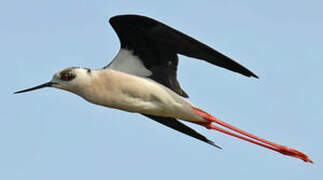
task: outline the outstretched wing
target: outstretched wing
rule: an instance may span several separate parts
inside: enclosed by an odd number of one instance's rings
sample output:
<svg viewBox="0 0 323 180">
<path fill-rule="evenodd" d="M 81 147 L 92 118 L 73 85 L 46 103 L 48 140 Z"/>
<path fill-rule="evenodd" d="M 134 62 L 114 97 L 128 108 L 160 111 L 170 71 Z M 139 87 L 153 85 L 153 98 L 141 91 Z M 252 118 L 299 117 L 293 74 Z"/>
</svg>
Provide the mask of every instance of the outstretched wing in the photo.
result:
<svg viewBox="0 0 323 180">
<path fill-rule="evenodd" d="M 183 133 L 187 135 L 200 140 L 218 148 L 222 149 L 221 147 L 217 145 L 212 141 L 208 139 L 204 136 L 200 134 L 191 128 L 182 123 L 174 118 L 165 117 L 142 114 L 143 115 L 155 121 L 171 128 L 178 131 Z"/>
<path fill-rule="evenodd" d="M 121 15 L 110 18 L 110 23 L 116 32 L 121 43 L 121 49 L 115 59 L 105 68 L 110 68 L 139 76 L 150 78 L 166 86 L 182 96 L 187 97 L 187 94 L 181 89 L 176 77 L 176 73 L 178 62 L 178 58 L 177 54 L 179 54 L 204 60 L 210 63 L 250 77 L 258 77 L 249 70 L 228 57 L 200 42 L 168 26 L 153 19 L 147 17 L 136 15 Z"/>
</svg>

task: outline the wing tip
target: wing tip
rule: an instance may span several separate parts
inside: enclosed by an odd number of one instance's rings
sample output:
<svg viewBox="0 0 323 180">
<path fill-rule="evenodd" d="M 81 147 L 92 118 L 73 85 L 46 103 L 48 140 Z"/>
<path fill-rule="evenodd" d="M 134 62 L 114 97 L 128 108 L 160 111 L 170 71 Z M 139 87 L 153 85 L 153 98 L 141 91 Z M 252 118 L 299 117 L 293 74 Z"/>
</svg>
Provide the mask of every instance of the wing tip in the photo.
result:
<svg viewBox="0 0 323 180">
<path fill-rule="evenodd" d="M 252 73 L 247 76 L 249 77 L 253 77 L 257 79 L 259 79 L 259 77 L 255 74 L 251 72 Z"/>
<path fill-rule="evenodd" d="M 216 144 L 212 141 L 210 140 L 209 140 L 205 141 L 205 142 L 217 148 L 222 150 L 223 148 L 220 146 Z"/>
<path fill-rule="evenodd" d="M 231 70 L 234 71 L 248 77 L 252 77 L 258 79 L 260 78 L 254 73 L 248 69 L 239 64 L 238 65 L 243 68 L 241 68 L 238 70 Z"/>
</svg>

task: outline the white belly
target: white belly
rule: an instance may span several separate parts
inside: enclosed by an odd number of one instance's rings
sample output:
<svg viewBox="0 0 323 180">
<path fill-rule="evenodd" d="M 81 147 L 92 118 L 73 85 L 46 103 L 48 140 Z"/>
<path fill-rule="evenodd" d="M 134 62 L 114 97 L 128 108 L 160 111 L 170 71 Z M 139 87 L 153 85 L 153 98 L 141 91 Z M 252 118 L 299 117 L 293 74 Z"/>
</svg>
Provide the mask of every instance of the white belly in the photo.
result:
<svg viewBox="0 0 323 180">
<path fill-rule="evenodd" d="M 160 116 L 171 117 L 189 121 L 201 122 L 205 122 L 205 120 L 195 113 L 191 107 L 195 107 L 185 99 L 166 87 L 152 80 L 135 76 L 110 69 L 94 71 L 92 85 L 91 92 L 83 93 L 82 97 L 91 102 L 100 105 L 108 107 L 115 108 L 131 112 L 135 112 Z"/>
</svg>

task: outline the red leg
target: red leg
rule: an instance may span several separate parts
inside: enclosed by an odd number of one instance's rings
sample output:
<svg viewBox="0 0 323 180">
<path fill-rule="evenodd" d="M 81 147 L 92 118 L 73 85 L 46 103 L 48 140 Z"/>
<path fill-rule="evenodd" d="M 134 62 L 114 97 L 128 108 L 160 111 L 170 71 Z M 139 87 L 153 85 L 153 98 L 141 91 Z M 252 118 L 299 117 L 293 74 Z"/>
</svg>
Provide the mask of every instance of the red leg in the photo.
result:
<svg viewBox="0 0 323 180">
<path fill-rule="evenodd" d="M 203 123 L 199 123 L 193 122 L 195 123 L 203 126 L 209 129 L 213 129 L 221 132 L 250 142 L 264 147 L 278 152 L 283 154 L 286 155 L 302 159 L 304 161 L 313 163 L 313 161 L 305 154 L 292 148 L 274 143 L 264 139 L 258 137 L 247 132 L 237 128 L 214 117 L 208 113 L 205 112 L 197 108 L 193 108 L 195 112 L 202 116 L 202 117 L 210 122 Z M 242 136 L 221 128 L 211 124 L 214 122 L 234 131 L 246 136 L 248 137 L 246 137 Z M 251 138 L 246 138 L 249 137 Z"/>
</svg>

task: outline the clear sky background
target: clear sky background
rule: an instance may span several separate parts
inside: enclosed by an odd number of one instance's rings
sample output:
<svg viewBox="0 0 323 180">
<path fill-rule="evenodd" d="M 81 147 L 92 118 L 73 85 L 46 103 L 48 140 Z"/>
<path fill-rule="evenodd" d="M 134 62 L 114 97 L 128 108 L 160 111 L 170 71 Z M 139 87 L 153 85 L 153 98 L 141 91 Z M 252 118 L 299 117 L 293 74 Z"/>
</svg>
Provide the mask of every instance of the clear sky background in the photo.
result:
<svg viewBox="0 0 323 180">
<path fill-rule="evenodd" d="M 323 20 L 322 1 L 284 1 L 274 0 L 269 2 L 251 1 L 187 1 L 183 2 L 170 0 L 158 1 L 141 1 L 73 0 L 67 1 L 13 0 L 0 3 L 0 56 L 1 60 L 0 117 L 0 180 L 18 179 L 46 180 L 69 179 L 158 179 L 162 180 L 169 179 L 291 179 L 295 180 L 310 179 L 322 179 L 323 117 L 322 75 L 323 61 Z M 14 96 L 13 91 L 31 87 L 50 80 L 53 74 L 64 67 L 75 66 L 98 68 L 105 66 L 116 54 L 120 46 L 117 36 L 107 21 L 111 16 L 132 13 L 150 16 L 186 33 L 231 57 L 256 73 L 261 79 L 248 78 L 197 60 L 180 56 L 178 78 L 183 88 L 191 96 L 190 101 L 219 118 L 257 135 L 298 149 L 306 153 L 314 160 L 315 164 L 309 164 L 297 159 L 289 157 L 196 125 L 190 125 L 223 147 L 223 151 L 160 125 L 138 114 L 124 112 L 94 105 L 71 93 L 49 88 Z"/>
</svg>

